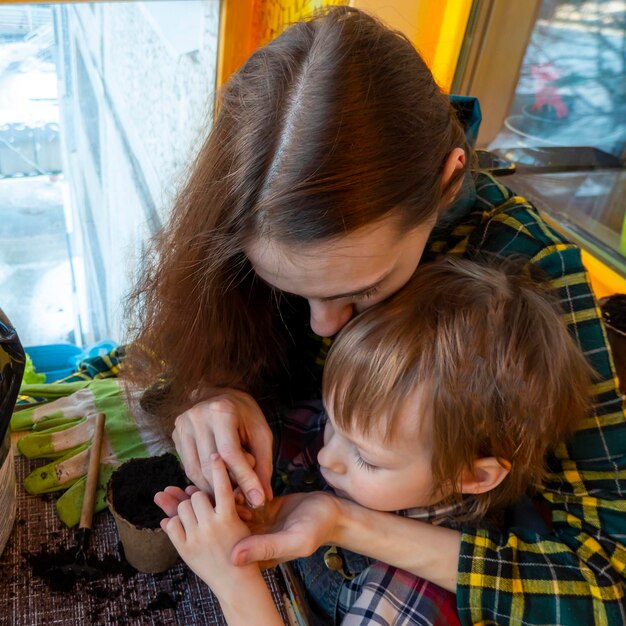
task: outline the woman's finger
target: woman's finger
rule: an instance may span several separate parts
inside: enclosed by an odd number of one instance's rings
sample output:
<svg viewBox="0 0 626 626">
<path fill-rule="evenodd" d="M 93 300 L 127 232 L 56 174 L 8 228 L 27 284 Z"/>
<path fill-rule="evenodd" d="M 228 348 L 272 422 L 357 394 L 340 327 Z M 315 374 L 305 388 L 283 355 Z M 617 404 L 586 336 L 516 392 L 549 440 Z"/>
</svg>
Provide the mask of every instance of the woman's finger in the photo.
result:
<svg viewBox="0 0 626 626">
<path fill-rule="evenodd" d="M 210 455 L 217 449 L 209 424 L 208 416 L 198 410 L 195 413 L 193 409 L 177 417 L 176 426 L 172 434 L 172 438 L 188 478 L 199 488 L 204 491 L 212 492 L 210 469 Z"/>
<path fill-rule="evenodd" d="M 265 500 L 263 487 L 257 475 L 247 460 L 245 451 L 242 449 L 237 431 L 230 428 L 228 423 L 216 429 L 215 434 L 215 440 L 217 451 L 226 465 L 236 484 L 240 487 L 249 503 L 253 506 L 261 506 Z"/>
<path fill-rule="evenodd" d="M 267 425 L 263 424 L 260 428 L 255 428 L 251 434 L 250 449 L 255 460 L 254 468 L 257 475 L 263 492 L 267 500 L 271 500 L 273 496 L 271 485 L 271 480 L 273 469 L 272 457 L 273 453 L 273 437 L 271 431 Z"/>
<path fill-rule="evenodd" d="M 244 456 L 246 460 L 252 469 L 254 469 L 256 465 L 256 460 L 254 456 L 251 453 L 244 450 Z"/>
</svg>

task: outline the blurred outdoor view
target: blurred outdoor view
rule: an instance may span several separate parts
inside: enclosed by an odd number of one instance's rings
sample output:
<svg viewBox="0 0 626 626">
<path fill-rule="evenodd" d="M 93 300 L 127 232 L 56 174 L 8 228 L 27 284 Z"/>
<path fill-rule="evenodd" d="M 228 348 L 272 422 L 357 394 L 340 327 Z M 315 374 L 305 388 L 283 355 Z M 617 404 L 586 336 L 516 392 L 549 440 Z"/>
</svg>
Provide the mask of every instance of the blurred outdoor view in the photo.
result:
<svg viewBox="0 0 626 626">
<path fill-rule="evenodd" d="M 501 132 L 489 147 L 522 166 L 550 166 L 553 170 L 516 176 L 511 184 L 517 192 L 531 200 L 573 240 L 621 275 L 626 278 L 626 101 L 626 0 L 544 0 L 528 44 L 512 103 Z"/>
<path fill-rule="evenodd" d="M 620 157 L 626 151 L 626 0 L 544 0 L 527 48 L 511 107 L 502 131 L 490 147 L 540 146 L 593 146 Z"/>
<path fill-rule="evenodd" d="M 123 340 L 123 299 L 140 267 L 145 240 L 161 225 L 186 166 L 209 129 L 215 90 L 219 0 L 181 0 L 175 1 L 0 5 L 0 306 L 15 326 L 24 346 L 65 341 L 86 345 L 105 338 Z"/>
<path fill-rule="evenodd" d="M 75 311 L 73 303 L 73 285 L 66 238 L 66 222 L 64 214 L 62 164 L 59 134 L 59 119 L 56 72 L 53 55 L 54 37 L 52 9 L 45 7 L 0 7 L 0 177 L 0 306 L 18 328 L 36 342 L 60 339 L 75 339 Z"/>
</svg>

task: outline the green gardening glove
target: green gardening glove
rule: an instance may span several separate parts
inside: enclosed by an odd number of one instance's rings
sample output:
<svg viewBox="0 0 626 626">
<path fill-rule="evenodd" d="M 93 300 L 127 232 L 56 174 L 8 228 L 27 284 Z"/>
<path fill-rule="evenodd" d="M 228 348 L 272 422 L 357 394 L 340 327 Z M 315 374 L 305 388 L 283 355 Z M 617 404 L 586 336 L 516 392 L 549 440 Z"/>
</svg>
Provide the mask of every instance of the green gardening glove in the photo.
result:
<svg viewBox="0 0 626 626">
<path fill-rule="evenodd" d="M 35 470 L 25 478 L 24 485 L 27 493 L 38 494 L 65 490 L 56 504 L 59 517 L 70 528 L 79 522 L 88 463 L 88 457 L 97 414 L 104 412 L 106 419 L 101 455 L 101 464 L 94 511 L 105 509 L 106 486 L 112 471 L 124 461 L 131 458 L 155 456 L 171 450 L 171 443 L 143 423 L 155 422 L 139 406 L 139 393 L 128 393 L 118 379 L 108 378 L 71 383 L 23 385 L 20 394 L 54 401 L 15 412 L 11 420 L 11 430 L 16 431 L 34 431 L 20 438 L 16 447 L 27 458 L 51 458 L 56 460 Z M 128 405 L 129 399 L 132 406 L 132 416 Z"/>
</svg>

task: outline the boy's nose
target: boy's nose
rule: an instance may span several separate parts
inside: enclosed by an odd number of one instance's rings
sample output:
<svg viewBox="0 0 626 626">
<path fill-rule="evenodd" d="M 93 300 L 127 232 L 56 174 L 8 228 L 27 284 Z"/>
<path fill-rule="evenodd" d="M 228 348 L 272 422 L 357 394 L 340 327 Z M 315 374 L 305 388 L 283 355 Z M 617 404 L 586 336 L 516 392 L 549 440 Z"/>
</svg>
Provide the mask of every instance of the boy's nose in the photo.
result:
<svg viewBox="0 0 626 626">
<path fill-rule="evenodd" d="M 346 466 L 340 455 L 338 455 L 331 445 L 326 444 L 318 453 L 317 459 L 320 467 L 327 469 L 337 474 L 343 474 L 346 470 Z"/>
<path fill-rule="evenodd" d="M 309 300 L 310 310 L 310 326 L 314 333 L 322 337 L 330 337 L 336 334 L 351 318 L 353 314 L 353 305 L 349 303 L 328 302 L 316 300 Z"/>
</svg>

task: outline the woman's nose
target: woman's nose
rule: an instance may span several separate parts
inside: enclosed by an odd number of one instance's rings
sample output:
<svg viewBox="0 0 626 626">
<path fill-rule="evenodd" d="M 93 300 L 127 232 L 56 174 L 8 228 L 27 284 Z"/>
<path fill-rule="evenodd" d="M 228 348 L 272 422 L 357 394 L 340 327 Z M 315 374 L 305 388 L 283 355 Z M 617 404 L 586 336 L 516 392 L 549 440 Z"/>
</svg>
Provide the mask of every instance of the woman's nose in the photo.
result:
<svg viewBox="0 0 626 626">
<path fill-rule="evenodd" d="M 330 337 L 334 335 L 350 320 L 353 315 L 353 305 L 349 303 L 326 302 L 322 301 L 309 300 L 310 310 L 310 326 L 314 333 L 322 337 Z"/>
</svg>

